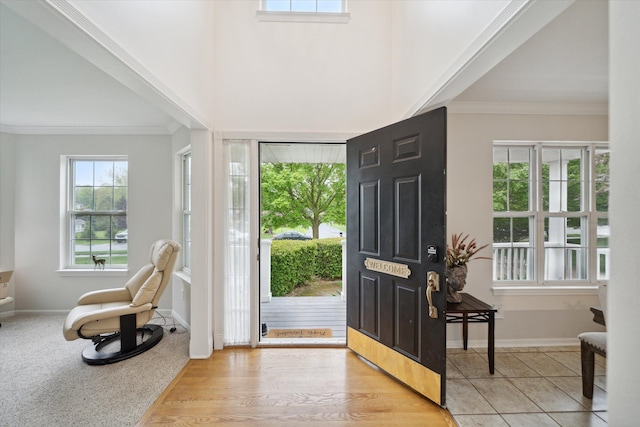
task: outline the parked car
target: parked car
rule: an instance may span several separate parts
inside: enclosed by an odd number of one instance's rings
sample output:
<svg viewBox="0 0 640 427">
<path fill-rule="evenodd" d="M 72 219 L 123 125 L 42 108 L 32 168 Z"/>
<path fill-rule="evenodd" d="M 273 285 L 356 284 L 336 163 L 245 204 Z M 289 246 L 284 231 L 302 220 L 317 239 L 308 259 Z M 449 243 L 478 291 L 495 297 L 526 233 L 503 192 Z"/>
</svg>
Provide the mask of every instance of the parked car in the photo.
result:
<svg viewBox="0 0 640 427">
<path fill-rule="evenodd" d="M 297 231 L 287 231 L 275 235 L 273 238 L 275 240 L 311 240 L 312 238 Z"/>
<path fill-rule="evenodd" d="M 121 232 L 116 234 L 115 237 L 116 242 L 121 243 L 126 243 L 128 240 L 128 230 L 125 230 Z"/>
</svg>

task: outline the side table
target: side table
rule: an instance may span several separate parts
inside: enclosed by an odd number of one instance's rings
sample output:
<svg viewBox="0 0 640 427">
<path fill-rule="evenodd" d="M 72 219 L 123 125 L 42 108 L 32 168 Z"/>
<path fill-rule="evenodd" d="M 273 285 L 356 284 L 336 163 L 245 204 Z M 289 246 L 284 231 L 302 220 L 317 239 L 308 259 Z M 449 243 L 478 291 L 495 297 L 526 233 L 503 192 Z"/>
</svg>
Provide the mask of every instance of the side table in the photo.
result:
<svg viewBox="0 0 640 427">
<path fill-rule="evenodd" d="M 467 293 L 459 293 L 462 297 L 462 302 L 458 303 L 447 303 L 446 318 L 446 323 L 462 323 L 463 327 L 463 347 L 467 351 L 468 335 L 468 323 L 488 323 L 488 358 L 490 374 L 494 374 L 495 340 L 495 318 L 496 308 L 482 301 Z"/>
</svg>

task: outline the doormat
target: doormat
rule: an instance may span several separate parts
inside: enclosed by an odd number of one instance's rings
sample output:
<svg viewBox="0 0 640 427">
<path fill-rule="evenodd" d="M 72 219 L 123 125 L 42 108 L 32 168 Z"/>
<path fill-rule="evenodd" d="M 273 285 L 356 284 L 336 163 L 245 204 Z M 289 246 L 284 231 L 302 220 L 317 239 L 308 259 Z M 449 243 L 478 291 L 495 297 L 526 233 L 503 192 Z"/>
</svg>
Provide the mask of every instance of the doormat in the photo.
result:
<svg viewBox="0 0 640 427">
<path fill-rule="evenodd" d="M 267 338 L 332 338 L 332 330 L 329 328 L 315 328 L 313 329 L 272 329 L 268 331 Z"/>
</svg>

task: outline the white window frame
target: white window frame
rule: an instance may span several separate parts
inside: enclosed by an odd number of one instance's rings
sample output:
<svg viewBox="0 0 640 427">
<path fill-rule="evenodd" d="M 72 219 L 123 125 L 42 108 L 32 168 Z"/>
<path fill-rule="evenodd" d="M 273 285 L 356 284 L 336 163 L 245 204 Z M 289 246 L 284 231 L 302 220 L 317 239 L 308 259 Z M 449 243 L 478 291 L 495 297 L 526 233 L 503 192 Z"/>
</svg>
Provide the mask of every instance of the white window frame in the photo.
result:
<svg viewBox="0 0 640 427">
<path fill-rule="evenodd" d="M 531 178 L 532 183 L 529 194 L 532 199 L 530 203 L 530 211 L 493 212 L 492 218 L 508 218 L 525 217 L 532 218 L 533 251 L 535 269 L 533 280 L 493 280 L 493 290 L 495 295 L 509 295 L 513 292 L 517 294 L 530 292 L 539 295 L 546 290 L 552 293 L 565 292 L 570 293 L 579 292 L 585 289 L 592 289 L 601 284 L 609 282 L 606 278 L 599 278 L 598 263 L 598 243 L 597 228 L 599 219 L 608 218 L 608 212 L 600 212 L 596 210 L 595 167 L 595 150 L 609 150 L 609 142 L 543 142 L 521 141 L 495 141 L 492 148 L 529 148 L 531 152 Z M 586 280 L 545 280 L 545 219 L 552 217 L 585 217 L 587 225 L 586 239 L 587 243 L 588 272 Z M 588 167 L 583 173 L 583 199 L 582 210 L 577 212 L 553 212 L 545 211 L 543 205 L 543 192 L 542 171 L 543 165 L 542 150 L 549 149 L 584 149 L 586 156 L 583 168 Z"/>
<path fill-rule="evenodd" d="M 75 181 L 73 165 L 76 161 L 110 161 L 127 162 L 127 183 L 128 181 L 128 155 L 94 155 L 90 156 L 73 155 L 69 156 L 61 156 L 61 188 L 64 195 L 61 199 L 61 241 L 60 272 L 73 274 L 90 272 L 92 274 L 127 273 L 129 264 L 106 264 L 104 268 L 96 268 L 93 262 L 86 264 L 74 264 L 75 255 L 73 245 L 75 237 L 75 224 L 73 219 L 75 215 L 87 214 L 92 215 L 128 216 L 128 202 L 126 211 L 117 210 L 102 211 L 98 210 L 90 211 L 78 211 L 74 209 L 74 187 Z M 127 185 L 127 202 L 128 200 L 128 183 Z"/>
<path fill-rule="evenodd" d="M 183 269 L 185 273 L 190 274 L 191 270 L 191 229 L 190 225 L 192 220 L 191 212 L 192 192 L 191 153 L 190 148 L 188 151 L 181 153 L 181 196 L 182 224 L 182 243 L 183 249 L 182 253 Z"/>
<path fill-rule="evenodd" d="M 316 0 L 316 11 L 300 12 L 291 10 L 292 6 L 290 2 L 289 11 L 274 11 L 266 9 L 266 4 L 265 0 L 259 0 L 259 8 L 256 13 L 258 20 L 266 22 L 284 22 L 327 23 L 347 23 L 350 19 L 350 14 L 347 10 L 346 0 L 341 0 L 341 12 L 317 12 L 317 0 Z"/>
</svg>

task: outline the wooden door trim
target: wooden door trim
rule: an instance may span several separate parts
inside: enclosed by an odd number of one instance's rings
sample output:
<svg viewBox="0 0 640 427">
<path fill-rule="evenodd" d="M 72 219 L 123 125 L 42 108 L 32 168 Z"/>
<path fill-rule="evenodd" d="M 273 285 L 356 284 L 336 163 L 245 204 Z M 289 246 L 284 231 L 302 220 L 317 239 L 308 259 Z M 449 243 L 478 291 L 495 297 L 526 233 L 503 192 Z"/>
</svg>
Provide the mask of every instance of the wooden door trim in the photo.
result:
<svg viewBox="0 0 640 427">
<path fill-rule="evenodd" d="M 349 348 L 370 362 L 442 407 L 441 396 L 441 375 L 414 361 L 368 336 L 348 326 L 347 333 L 347 340 Z"/>
</svg>

